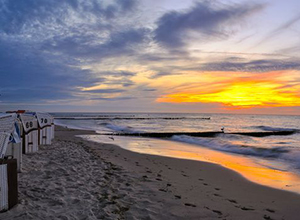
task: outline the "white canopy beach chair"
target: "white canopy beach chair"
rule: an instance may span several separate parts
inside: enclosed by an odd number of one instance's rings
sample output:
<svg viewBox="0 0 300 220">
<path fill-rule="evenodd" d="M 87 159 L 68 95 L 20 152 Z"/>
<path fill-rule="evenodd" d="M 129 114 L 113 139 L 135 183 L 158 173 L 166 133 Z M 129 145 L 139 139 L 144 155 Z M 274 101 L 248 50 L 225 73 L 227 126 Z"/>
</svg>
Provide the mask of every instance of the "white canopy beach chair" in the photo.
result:
<svg viewBox="0 0 300 220">
<path fill-rule="evenodd" d="M 4 158 L 7 150 L 8 144 L 10 138 L 10 134 L 5 132 L 0 132 L 0 157 L 1 159 Z"/>
<path fill-rule="evenodd" d="M 38 151 L 38 122 L 35 116 L 32 116 L 34 115 L 24 113 L 19 115 L 20 119 L 21 120 L 23 129 L 21 134 L 23 142 L 23 152 L 24 154 L 33 153 L 37 151 Z"/>
<path fill-rule="evenodd" d="M 42 113 L 38 112 L 35 114 L 38 121 L 39 129 L 39 144 L 42 145 L 51 145 L 52 140 L 54 135 L 54 127 L 52 127 L 53 119 L 54 118 L 50 115 L 46 113 Z"/>
<path fill-rule="evenodd" d="M 15 159 L 9 159 L 11 160 L 2 159 L 5 157 L 5 153 L 7 150 L 9 146 L 8 145 L 11 140 L 11 134 L 7 132 L 0 132 L 0 187 L 0 212 L 1 212 L 5 211 L 14 206 L 17 202 L 18 193 L 17 176 L 17 160 Z"/>
<path fill-rule="evenodd" d="M 7 210 L 17 204 L 18 198 L 18 192 L 17 171 L 17 160 L 15 159 L 3 159 L 8 148 L 8 143 L 10 142 L 11 134 L 6 132 L 0 132 L 0 187 L 0 212 L 6 211 Z"/>
<path fill-rule="evenodd" d="M 1 114 L 0 117 L 0 132 L 2 135 L 2 137 L 8 135 L 8 141 L 6 145 L 2 145 L 2 150 L 0 156 L 1 160 L 2 159 L 6 156 L 11 156 L 16 159 L 17 159 L 17 168 L 18 172 L 21 172 L 22 166 L 22 141 L 21 134 L 22 126 L 21 122 L 17 119 L 17 114 Z"/>
</svg>

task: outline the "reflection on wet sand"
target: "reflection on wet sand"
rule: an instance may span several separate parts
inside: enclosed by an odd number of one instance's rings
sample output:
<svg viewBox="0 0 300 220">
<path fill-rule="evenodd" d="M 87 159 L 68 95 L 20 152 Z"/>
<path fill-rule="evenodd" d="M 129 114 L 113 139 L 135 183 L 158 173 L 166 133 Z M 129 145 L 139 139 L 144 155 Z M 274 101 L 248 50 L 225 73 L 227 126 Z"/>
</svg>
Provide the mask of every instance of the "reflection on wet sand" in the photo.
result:
<svg viewBox="0 0 300 220">
<path fill-rule="evenodd" d="M 281 170 L 269 168 L 272 166 L 265 164 L 261 164 L 260 161 L 252 157 L 243 156 L 220 152 L 197 146 L 190 144 L 174 142 L 174 141 L 156 139 L 133 137 L 116 137 L 112 140 L 105 136 L 93 135 L 88 136 L 83 137 L 93 141 L 115 144 L 125 149 L 140 153 L 150 154 L 164 156 L 187 159 L 203 161 L 215 163 L 236 171 L 246 178 L 256 183 L 276 188 L 290 191 L 300 193 L 300 176 L 284 170 L 284 168 Z M 285 166 L 277 163 L 276 167 Z"/>
</svg>

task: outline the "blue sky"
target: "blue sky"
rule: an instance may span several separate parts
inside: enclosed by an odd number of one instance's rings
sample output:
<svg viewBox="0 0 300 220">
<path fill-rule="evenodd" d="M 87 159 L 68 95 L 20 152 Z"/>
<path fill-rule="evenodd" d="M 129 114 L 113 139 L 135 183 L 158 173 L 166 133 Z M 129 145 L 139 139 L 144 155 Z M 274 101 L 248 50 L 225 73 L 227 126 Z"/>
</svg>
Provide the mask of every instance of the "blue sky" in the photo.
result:
<svg viewBox="0 0 300 220">
<path fill-rule="evenodd" d="M 116 0 L 112 1 L 96 0 L 67 0 L 63 1 L 49 0 L 0 0 L 0 110 L 27 109 L 49 111 L 104 111 L 165 112 L 219 112 L 299 114 L 300 110 L 300 59 L 299 55 L 300 47 L 300 2 L 295 0 L 236 1 L 198 1 L 166 0 L 156 1 Z M 273 96 L 278 98 L 258 100 L 247 92 L 249 86 L 256 89 L 257 96 Z M 234 97 L 226 102 L 220 101 L 219 95 L 229 95 Z M 233 93 L 233 86 L 246 91 L 241 94 Z"/>
</svg>

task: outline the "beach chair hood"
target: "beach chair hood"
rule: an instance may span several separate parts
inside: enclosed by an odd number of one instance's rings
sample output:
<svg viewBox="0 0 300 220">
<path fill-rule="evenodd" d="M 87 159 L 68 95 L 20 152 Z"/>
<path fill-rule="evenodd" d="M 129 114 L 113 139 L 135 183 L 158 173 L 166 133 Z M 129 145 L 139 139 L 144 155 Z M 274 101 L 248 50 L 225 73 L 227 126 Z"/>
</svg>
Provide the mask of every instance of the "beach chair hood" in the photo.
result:
<svg viewBox="0 0 300 220">
<path fill-rule="evenodd" d="M 10 135 L 10 142 L 16 143 L 20 143 L 21 142 L 20 135 L 20 130 L 18 124 L 19 120 L 18 122 L 17 114 L 1 114 L 0 117 L 0 132 L 4 132 Z"/>
<path fill-rule="evenodd" d="M 32 130 L 36 130 L 38 128 L 38 124 L 37 120 L 33 115 L 25 114 L 20 114 L 20 117 L 25 133 L 29 133 Z"/>
<path fill-rule="evenodd" d="M 3 159 L 5 155 L 7 148 L 9 142 L 10 134 L 5 132 L 1 132 L 0 135 L 0 158 Z"/>
<path fill-rule="evenodd" d="M 41 113 L 37 112 L 36 115 L 38 122 L 40 128 L 45 128 L 43 127 L 51 126 L 52 118 L 52 116 L 48 114 L 44 113 Z"/>
</svg>

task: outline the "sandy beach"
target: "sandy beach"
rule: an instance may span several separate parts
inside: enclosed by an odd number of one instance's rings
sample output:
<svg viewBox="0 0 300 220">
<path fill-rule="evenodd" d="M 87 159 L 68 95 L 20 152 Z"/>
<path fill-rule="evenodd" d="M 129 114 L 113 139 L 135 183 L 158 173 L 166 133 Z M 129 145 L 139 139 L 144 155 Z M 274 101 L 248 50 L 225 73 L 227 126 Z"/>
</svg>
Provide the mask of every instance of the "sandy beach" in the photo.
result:
<svg viewBox="0 0 300 220">
<path fill-rule="evenodd" d="M 37 153 L 23 156 L 24 169 L 19 175 L 19 204 L 8 212 L 0 214 L 0 219 L 298 219 L 300 195 L 263 186 L 250 182 L 237 173 L 215 164 L 135 153 L 110 144 L 102 144 L 86 141 L 74 135 L 83 134 L 95 134 L 92 132 L 68 129 L 56 126 L 56 137 L 52 146 L 42 146 Z"/>
</svg>

